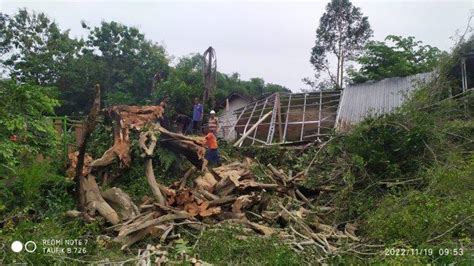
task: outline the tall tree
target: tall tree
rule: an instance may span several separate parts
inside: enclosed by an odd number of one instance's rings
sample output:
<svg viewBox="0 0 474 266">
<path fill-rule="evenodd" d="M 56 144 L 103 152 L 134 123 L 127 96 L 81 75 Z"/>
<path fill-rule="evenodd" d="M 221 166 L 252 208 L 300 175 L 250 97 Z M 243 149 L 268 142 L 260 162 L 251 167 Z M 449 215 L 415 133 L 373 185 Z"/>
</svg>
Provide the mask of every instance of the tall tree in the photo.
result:
<svg viewBox="0 0 474 266">
<path fill-rule="evenodd" d="M 392 35 L 388 35 L 383 42 L 377 41 L 369 41 L 365 46 L 363 54 L 356 59 L 356 62 L 361 65 L 359 70 L 349 70 L 348 72 L 351 82 L 358 83 L 370 80 L 379 80 L 384 78 L 405 76 L 430 71 L 437 65 L 439 57 L 444 53 L 437 48 L 429 45 L 425 45 L 420 41 L 416 41 L 414 37 L 404 37 Z"/>
<path fill-rule="evenodd" d="M 43 13 L 30 13 L 25 9 L 20 9 L 16 14 L 11 17 L 5 14 L 0 13 L 0 65 L 4 67 L 11 76 L 22 81 L 28 81 L 43 85 L 52 85 L 56 83 L 67 64 L 77 56 L 83 44 L 80 40 L 71 39 L 69 36 L 69 31 L 61 31 L 56 23 L 52 21 Z"/>
<path fill-rule="evenodd" d="M 211 103 L 211 109 L 215 108 L 215 89 L 217 81 L 217 61 L 215 49 L 210 46 L 203 54 L 204 63 L 203 70 L 204 81 L 203 104 L 210 99 Z"/>
<path fill-rule="evenodd" d="M 105 94 L 106 105 L 117 104 L 145 103 L 152 100 L 154 80 L 155 75 L 159 72 L 161 77 L 166 77 L 169 70 L 167 54 L 164 47 L 146 39 L 144 35 L 136 28 L 123 25 L 113 21 L 111 22 L 102 22 L 100 26 L 91 29 L 83 23 L 83 27 L 90 30 L 87 43 L 89 49 L 92 51 L 98 50 L 100 53 L 99 57 L 104 62 L 105 66 L 104 71 L 105 79 L 101 84 Z"/>
<path fill-rule="evenodd" d="M 362 50 L 363 46 L 372 35 L 372 31 L 367 17 L 362 14 L 360 8 L 353 6 L 349 0 L 332 0 L 326 7 L 326 11 L 320 19 L 320 23 L 316 33 L 316 43 L 312 50 L 310 61 L 317 72 L 326 71 L 334 85 L 338 88 L 343 88 L 344 70 L 344 65 L 345 61 L 353 60 L 356 55 Z M 336 76 L 332 73 L 329 65 L 328 54 L 333 54 L 337 60 L 337 65 Z"/>
</svg>

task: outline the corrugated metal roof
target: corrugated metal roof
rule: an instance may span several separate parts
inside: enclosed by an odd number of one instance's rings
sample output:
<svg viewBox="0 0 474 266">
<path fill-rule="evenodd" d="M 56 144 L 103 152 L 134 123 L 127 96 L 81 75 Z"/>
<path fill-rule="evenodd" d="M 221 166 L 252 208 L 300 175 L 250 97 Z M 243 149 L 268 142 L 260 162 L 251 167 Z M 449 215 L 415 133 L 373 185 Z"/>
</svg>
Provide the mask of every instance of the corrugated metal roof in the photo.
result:
<svg viewBox="0 0 474 266">
<path fill-rule="evenodd" d="M 433 73 L 429 72 L 403 77 L 389 78 L 378 81 L 371 81 L 359 84 L 350 85 L 344 89 L 337 116 L 336 123 L 336 127 L 340 130 L 344 130 L 350 127 L 350 125 L 360 122 L 369 116 L 387 113 L 392 111 L 403 104 L 407 97 L 415 88 L 415 81 L 427 81 L 433 78 Z"/>
</svg>

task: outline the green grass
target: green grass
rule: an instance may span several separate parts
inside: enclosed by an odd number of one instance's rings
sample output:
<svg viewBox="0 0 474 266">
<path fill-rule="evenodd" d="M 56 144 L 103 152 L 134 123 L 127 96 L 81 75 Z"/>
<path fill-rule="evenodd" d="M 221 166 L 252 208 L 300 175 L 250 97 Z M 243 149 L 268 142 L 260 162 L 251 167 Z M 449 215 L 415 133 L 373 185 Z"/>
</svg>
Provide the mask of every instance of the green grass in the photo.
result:
<svg viewBox="0 0 474 266">
<path fill-rule="evenodd" d="M 196 247 L 193 251 L 204 261 L 218 265 L 301 265 L 303 262 L 303 258 L 276 237 L 264 237 L 255 235 L 255 233 L 246 233 L 239 227 L 224 226 L 220 228 L 218 227 L 205 231 L 199 239 Z"/>
</svg>

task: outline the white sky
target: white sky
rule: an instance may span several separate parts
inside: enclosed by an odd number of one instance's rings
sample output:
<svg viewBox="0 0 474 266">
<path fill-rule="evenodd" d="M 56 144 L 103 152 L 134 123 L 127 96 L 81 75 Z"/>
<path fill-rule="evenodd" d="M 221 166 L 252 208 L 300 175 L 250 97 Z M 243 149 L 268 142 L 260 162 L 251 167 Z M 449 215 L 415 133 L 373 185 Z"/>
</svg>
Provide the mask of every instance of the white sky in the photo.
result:
<svg viewBox="0 0 474 266">
<path fill-rule="evenodd" d="M 164 45 L 171 56 L 178 57 L 196 52 L 202 53 L 210 45 L 216 49 L 219 71 L 225 73 L 239 72 L 242 79 L 261 77 L 267 82 L 281 84 L 295 91 L 306 87 L 300 79 L 314 75 L 309 61 L 310 53 L 315 41 L 315 32 L 320 18 L 328 1 L 240 1 L 236 2 L 224 1 L 118 1 L 96 0 L 68 1 L 50 0 L 22 1 L 0 0 L 0 12 L 11 14 L 23 7 L 39 12 L 44 12 L 57 22 L 62 29 L 71 29 L 72 36 L 79 37 L 85 34 L 79 21 L 84 20 L 91 26 L 96 26 L 102 21 L 117 21 L 129 26 L 138 27 L 147 38 Z M 447 51 L 454 44 L 450 39 L 458 29 L 465 29 L 470 10 L 474 9 L 474 0 L 452 1 L 410 1 L 406 0 L 390 1 L 353 1 L 353 5 L 361 7 L 363 13 L 367 16 L 374 32 L 374 39 L 379 40 L 390 34 L 416 37 L 416 39 Z"/>
</svg>

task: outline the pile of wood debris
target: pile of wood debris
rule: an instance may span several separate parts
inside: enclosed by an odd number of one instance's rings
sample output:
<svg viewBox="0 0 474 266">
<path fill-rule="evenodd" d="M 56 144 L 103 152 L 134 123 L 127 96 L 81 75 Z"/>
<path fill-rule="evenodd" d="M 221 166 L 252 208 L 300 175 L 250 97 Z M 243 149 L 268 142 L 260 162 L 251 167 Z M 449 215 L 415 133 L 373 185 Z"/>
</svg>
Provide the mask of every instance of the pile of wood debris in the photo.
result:
<svg viewBox="0 0 474 266">
<path fill-rule="evenodd" d="M 112 226 L 108 228 L 113 240 L 122 244 L 122 249 L 127 249 L 147 236 L 151 235 L 165 242 L 176 238 L 179 227 L 189 227 L 195 230 L 205 230 L 206 227 L 225 222 L 239 223 L 263 235 L 277 235 L 291 243 L 295 249 L 304 250 L 306 245 L 317 247 L 323 254 L 337 254 L 339 247 L 360 241 L 353 232 L 357 229 L 354 224 L 347 223 L 338 227 L 330 225 L 321 218 L 322 208 L 318 209 L 299 189 L 299 183 L 304 180 L 305 172 L 287 174 L 271 165 L 264 167 L 248 158 L 242 161 L 231 162 L 212 169 L 207 167 L 207 162 L 204 158 L 204 139 L 200 137 L 192 137 L 170 132 L 158 125 L 150 122 L 162 116 L 164 110 L 157 106 L 148 107 L 130 106 L 115 106 L 101 111 L 113 121 L 114 135 L 114 145 L 100 158 L 94 160 L 86 154 L 87 139 L 94 128 L 96 118 L 99 113 L 99 104 L 100 90 L 97 86 L 95 101 L 85 125 L 85 134 L 79 151 L 70 156 L 71 166 L 70 173 L 75 173 L 74 179 L 77 183 L 78 203 L 79 211 L 68 211 L 69 216 L 81 217 L 87 221 L 94 220 L 97 213 L 105 218 Z M 117 162 L 121 169 L 126 169 L 130 164 L 130 147 L 129 130 L 136 130 L 140 132 L 139 144 L 144 162 L 145 171 L 153 196 L 146 198 L 137 206 L 125 192 L 115 187 L 102 191 L 96 183 L 96 175 L 107 173 L 107 166 Z M 186 156 L 194 166 L 186 172 L 181 180 L 168 187 L 159 184 L 155 178 L 152 161 L 154 149 L 158 140 L 157 136 L 170 149 Z M 253 167 L 261 167 L 267 176 L 265 184 L 252 173 Z M 190 177 L 198 171 L 202 174 L 191 182 Z"/>
<path fill-rule="evenodd" d="M 159 236 L 162 240 L 166 239 L 177 225 L 190 227 L 197 230 L 202 230 L 207 226 L 226 221 L 242 224 L 252 229 L 257 233 L 264 235 L 278 234 L 283 237 L 291 239 L 293 244 L 300 249 L 304 249 L 304 245 L 316 245 L 323 251 L 327 253 L 335 253 L 340 245 L 344 243 L 360 241 L 355 235 L 355 225 L 346 223 L 341 230 L 326 224 L 316 215 L 312 214 L 311 203 L 297 188 L 297 182 L 302 179 L 300 174 L 292 178 L 268 164 L 268 175 L 275 183 L 261 183 L 257 181 L 251 170 L 253 163 L 249 158 L 241 162 L 234 162 L 209 170 L 194 180 L 194 185 L 190 188 L 181 186 L 186 182 L 187 176 L 172 186 L 164 189 L 166 196 L 166 203 L 162 205 L 149 198 L 139 207 L 140 214 L 122 224 L 112 227 L 118 234 L 116 240 L 123 242 L 123 248 L 127 248 L 147 235 L 152 234 Z"/>
</svg>

